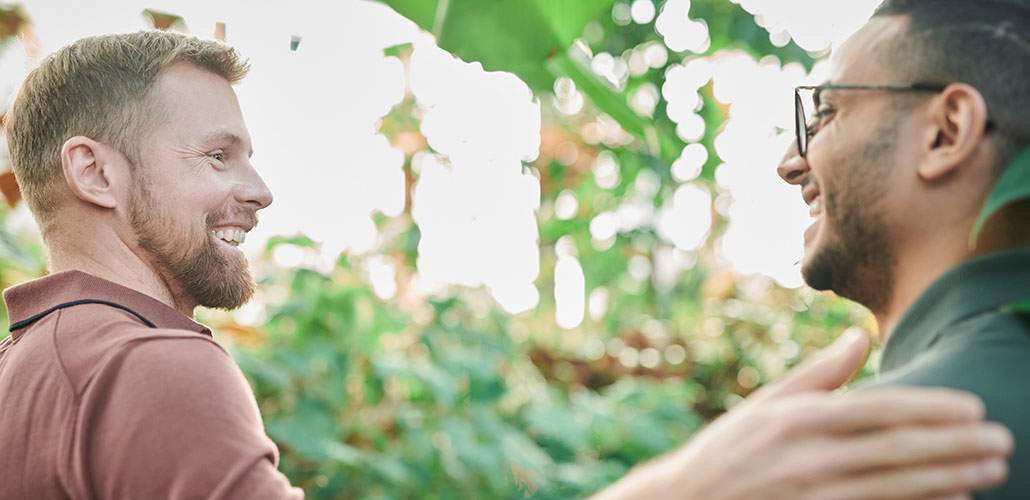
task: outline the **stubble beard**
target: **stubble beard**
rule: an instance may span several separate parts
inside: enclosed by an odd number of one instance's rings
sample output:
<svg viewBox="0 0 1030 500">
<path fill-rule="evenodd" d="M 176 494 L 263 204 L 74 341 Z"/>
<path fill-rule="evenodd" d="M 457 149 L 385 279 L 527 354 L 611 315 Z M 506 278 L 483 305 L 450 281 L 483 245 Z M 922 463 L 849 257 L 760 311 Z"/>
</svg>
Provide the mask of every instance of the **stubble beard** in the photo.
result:
<svg viewBox="0 0 1030 500">
<path fill-rule="evenodd" d="M 887 190 L 885 171 L 890 168 L 899 122 L 891 121 L 872 133 L 868 141 L 857 151 L 839 164 L 837 178 L 822 193 L 824 207 L 824 244 L 816 248 L 808 264 L 802 268 L 803 278 L 813 288 L 819 290 L 831 290 L 841 296 L 862 304 L 874 312 L 884 309 L 892 298 L 896 259 L 888 232 L 887 218 L 881 201 Z"/>
<path fill-rule="evenodd" d="M 218 243 L 208 233 L 213 222 L 227 219 L 225 210 L 210 214 L 207 218 L 201 241 L 192 241 L 198 236 L 191 234 L 176 239 L 182 230 L 170 226 L 166 207 L 160 206 L 152 196 L 144 174 L 138 172 L 130 212 L 130 222 L 136 234 L 140 248 L 148 253 L 164 279 L 179 290 L 172 291 L 187 296 L 200 306 L 229 310 L 236 309 L 250 300 L 254 293 L 256 285 L 244 257 L 238 254 L 229 255 L 218 247 Z"/>
</svg>

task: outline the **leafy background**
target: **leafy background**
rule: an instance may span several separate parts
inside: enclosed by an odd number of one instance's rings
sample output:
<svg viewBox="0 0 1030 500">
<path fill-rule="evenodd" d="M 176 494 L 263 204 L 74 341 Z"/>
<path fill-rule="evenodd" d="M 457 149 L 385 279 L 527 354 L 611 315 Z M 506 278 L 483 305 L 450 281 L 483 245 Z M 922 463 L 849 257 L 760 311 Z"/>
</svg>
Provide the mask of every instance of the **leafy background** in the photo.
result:
<svg viewBox="0 0 1030 500">
<path fill-rule="evenodd" d="M 631 262 L 646 262 L 652 270 L 674 246 L 651 223 L 618 233 L 610 246 L 596 246 L 590 222 L 635 195 L 638 177 L 658 179 L 646 201 L 659 208 L 682 182 L 669 170 L 686 145 L 661 98 L 651 113 L 641 113 L 630 104 L 637 88 L 663 88 L 666 68 L 733 50 L 811 69 L 819 57 L 788 41 L 776 41 L 743 6 L 724 0 L 689 1 L 691 18 L 705 21 L 710 41 L 698 51 L 670 51 L 658 68 L 629 76 L 618 86 L 602 80 L 583 53 L 623 54 L 663 41 L 652 22 L 625 22 L 631 5 L 621 0 L 386 0 L 386 4 L 434 35 L 440 47 L 489 71 L 508 71 L 518 76 L 542 103 L 540 155 L 524 165 L 539 177 L 541 205 L 538 211 L 540 265 L 538 306 L 515 315 L 500 308 L 483 287 L 455 287 L 414 302 L 401 293 L 385 299 L 372 288 L 366 269 L 369 258 L 386 259 L 396 268 L 395 284 L 401 291 L 413 286 L 421 232 L 411 212 L 411 186 L 420 174 L 412 163 L 417 151 L 432 151 L 420 133 L 419 107 L 410 93 L 382 119 L 378 130 L 405 152 L 406 208 L 397 216 L 376 215 L 375 223 L 385 236 L 372 254 L 343 253 L 332 266 L 312 265 L 320 245 L 303 234 L 272 238 L 255 260 L 264 320 L 255 324 L 221 311 L 199 313 L 231 351 L 252 384 L 269 434 L 282 450 L 281 469 L 312 498 L 571 498 L 587 496 L 618 478 L 634 465 L 680 445 L 697 429 L 851 325 L 873 326 L 864 308 L 805 288 L 785 288 L 766 276 L 737 274 L 720 256 L 717 243 L 728 223 L 725 212 L 709 206 L 712 226 L 703 245 L 682 254 L 691 262 L 669 282 L 633 271 Z M 45 273 L 45 257 L 37 237 L 26 225 L 10 175 L 0 178 L 9 205 L 0 214 L 0 282 L 5 287 Z M 604 289 L 606 306 L 569 329 L 555 323 L 555 270 L 562 253 L 574 253 L 582 266 L 585 294 Z M 692 184 L 717 195 L 716 171 L 721 163 L 714 142 L 730 112 L 706 82 L 699 90 L 705 134 L 696 141 L 709 153 Z M 561 148 L 569 143 L 581 159 L 610 155 L 618 160 L 618 183 L 608 187 L 599 186 L 590 161 L 563 161 Z M 31 21 L 16 4 L 0 5 L 0 50 L 11 37 L 30 37 Z M 629 139 L 611 144 L 585 137 L 583 124 L 599 118 L 616 124 Z M 572 87 L 586 102 L 581 112 L 559 113 L 558 95 Z M 573 193 L 578 203 L 572 218 L 554 217 L 555 206 L 563 191 Z M 413 47 L 399 44 L 385 51 L 408 65 Z M 274 256 L 283 250 L 300 257 L 296 265 L 284 265 Z M 175 16 L 149 14 L 151 20 L 175 27 Z"/>
</svg>

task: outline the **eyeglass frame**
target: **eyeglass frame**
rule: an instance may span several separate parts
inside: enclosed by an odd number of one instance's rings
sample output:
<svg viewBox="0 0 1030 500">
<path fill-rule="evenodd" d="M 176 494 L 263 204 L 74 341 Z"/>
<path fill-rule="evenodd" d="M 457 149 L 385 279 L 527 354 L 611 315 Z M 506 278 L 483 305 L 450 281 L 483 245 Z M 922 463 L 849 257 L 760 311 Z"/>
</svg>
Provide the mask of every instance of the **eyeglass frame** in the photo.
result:
<svg viewBox="0 0 1030 500">
<path fill-rule="evenodd" d="M 795 130 L 798 153 L 803 158 L 807 157 L 808 141 L 814 134 L 809 135 L 810 128 L 804 117 L 804 107 L 800 92 L 804 90 L 814 90 L 813 99 L 816 108 L 819 104 L 818 93 L 825 90 L 869 90 L 901 92 L 905 91 L 928 92 L 940 92 L 947 88 L 946 84 L 922 82 L 907 84 L 890 84 L 874 85 L 852 84 L 826 84 L 811 86 L 801 86 L 795 87 Z M 988 120 L 987 129 L 993 128 L 993 124 Z"/>
</svg>

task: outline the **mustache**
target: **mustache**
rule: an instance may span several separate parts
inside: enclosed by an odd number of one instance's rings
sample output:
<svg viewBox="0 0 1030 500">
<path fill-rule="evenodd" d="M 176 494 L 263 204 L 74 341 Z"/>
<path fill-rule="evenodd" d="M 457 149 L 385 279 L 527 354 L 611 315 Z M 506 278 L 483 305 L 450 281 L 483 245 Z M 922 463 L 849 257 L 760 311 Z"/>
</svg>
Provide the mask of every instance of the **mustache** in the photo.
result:
<svg viewBox="0 0 1030 500">
<path fill-rule="evenodd" d="M 206 222 L 209 227 L 226 221 L 239 222 L 251 227 L 256 227 L 258 223 L 257 210 L 238 207 L 226 207 L 215 212 L 209 213 L 206 218 Z"/>
</svg>

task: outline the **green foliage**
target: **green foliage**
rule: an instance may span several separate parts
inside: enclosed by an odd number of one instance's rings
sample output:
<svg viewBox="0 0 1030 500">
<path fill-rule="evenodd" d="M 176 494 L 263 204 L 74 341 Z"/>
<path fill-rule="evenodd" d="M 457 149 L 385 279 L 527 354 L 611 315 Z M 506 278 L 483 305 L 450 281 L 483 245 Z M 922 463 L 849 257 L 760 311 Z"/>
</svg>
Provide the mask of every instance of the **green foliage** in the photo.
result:
<svg viewBox="0 0 1030 500">
<path fill-rule="evenodd" d="M 1002 175 L 996 182 L 974 226 L 970 239 L 971 244 L 975 243 L 978 236 L 983 227 L 990 218 L 1004 208 L 1012 204 L 1030 199 L 1030 149 L 1025 149 L 1008 165 Z"/>
<path fill-rule="evenodd" d="M 563 236 L 572 239 L 582 264 L 588 291 L 604 290 L 609 298 L 607 313 L 570 332 L 555 326 L 553 296 L 542 292 L 539 308 L 513 317 L 497 310 L 481 290 L 455 290 L 426 304 L 378 300 L 358 273 L 362 261 L 343 260 L 328 274 L 306 269 L 277 269 L 268 261 L 261 289 L 275 291 L 256 342 L 240 340 L 233 351 L 254 387 L 270 434 L 282 448 L 282 470 L 312 498 L 577 498 L 589 495 L 620 477 L 632 466 L 678 446 L 705 422 L 851 325 L 867 321 L 866 311 L 829 296 L 779 288 L 763 277 L 741 279 L 712 265 L 711 246 L 693 256 L 698 263 L 668 287 L 630 276 L 628 261 L 639 256 L 654 265 L 661 242 L 653 229 L 643 228 L 620 234 L 611 246 L 599 249 L 592 241 L 588 223 L 599 213 L 615 209 L 634 195 L 633 184 L 642 175 L 654 175 L 662 185 L 647 202 L 658 206 L 674 186 L 667 167 L 683 146 L 661 105 L 652 118 L 639 115 L 628 106 L 628 94 L 643 84 L 663 85 L 661 70 L 631 77 L 621 90 L 592 73 L 571 44 L 582 37 L 591 50 L 620 54 L 658 38 L 652 26 L 615 26 L 610 13 L 614 1 L 384 0 L 388 5 L 436 35 L 439 45 L 464 60 L 478 62 L 487 70 L 513 71 L 545 102 L 559 76 L 571 79 L 592 104 L 588 115 L 607 114 L 637 141 L 610 150 L 618 159 L 620 183 L 604 190 L 585 172 L 545 157 L 536 163 L 541 175 L 543 206 L 551 207 L 559 191 L 569 189 L 580 203 L 579 214 L 568 220 L 541 216 L 542 267 L 539 290 L 553 289 L 554 247 Z M 733 48 L 810 65 L 813 58 L 793 44 L 779 50 L 741 7 L 721 0 L 694 1 L 691 15 L 708 20 L 713 50 Z M 378 220 L 393 235 L 379 250 L 407 268 L 414 265 L 419 231 L 406 215 L 394 221 Z M 385 118 L 381 131 L 390 134 L 418 129 L 410 99 Z M 702 142 L 708 149 L 725 115 L 706 88 L 703 93 L 707 133 Z M 544 121 L 581 145 L 577 123 L 545 111 Z M 285 237 L 269 243 L 269 255 L 281 244 L 314 251 L 311 240 Z M 625 357 L 659 353 L 658 363 L 646 367 Z M 701 178 L 711 181 L 718 158 L 712 154 Z M 392 47 L 388 53 L 403 57 L 408 47 Z M 682 55 L 670 54 L 670 64 L 682 61 Z"/>
<path fill-rule="evenodd" d="M 486 71 L 511 71 L 537 91 L 546 91 L 550 89 L 555 77 L 547 70 L 546 61 L 569 47 L 588 23 L 610 10 L 613 0 L 594 0 L 587 2 L 578 0 L 385 0 L 386 4 L 434 34 L 440 47 L 465 60 L 480 62 Z"/>
<path fill-rule="evenodd" d="M 584 353 L 579 344 L 551 345 L 549 310 L 513 318 L 489 306 L 481 308 L 475 291 L 469 290 L 411 306 L 381 301 L 345 260 L 327 274 L 306 268 L 278 269 L 267 257 L 263 262 L 262 290 L 280 299 L 266 301 L 268 319 L 253 339 L 233 333 L 241 327 L 218 328 L 255 390 L 268 432 L 281 448 L 283 471 L 312 498 L 579 498 L 612 482 L 634 465 L 678 446 L 707 420 L 802 356 L 803 346 L 821 346 L 834 333 L 863 317 L 857 308 L 831 298 L 742 282 L 722 273 L 693 275 L 678 286 L 666 316 L 639 322 L 649 305 L 632 295 L 625 296 L 605 323 L 590 324 L 593 332 L 618 332 L 605 341 L 645 348 L 683 347 L 685 362 L 663 362 L 653 369 L 627 368 L 609 353 Z M 270 243 L 268 255 L 284 244 L 314 252 L 302 238 Z M 518 333 L 543 326 L 546 336 Z M 782 352 L 782 345 L 796 346 L 796 352 Z"/>
<path fill-rule="evenodd" d="M 6 210 L 0 209 L 0 288 L 6 288 L 44 274 L 47 266 L 46 256 L 37 236 L 14 230 L 10 226 L 10 213 Z M 0 304 L 0 323 L 7 325 L 7 312 L 4 304 Z M 5 327 L 0 332 L 0 339 L 7 337 L 9 333 Z"/>
<path fill-rule="evenodd" d="M 671 163 L 682 144 L 671 132 L 671 127 L 656 124 L 638 115 L 630 108 L 625 94 L 604 83 L 585 66 L 584 61 L 573 56 L 570 47 L 588 23 L 605 16 L 611 10 L 612 0 L 581 1 L 577 0 L 495 0 L 489 1 L 463 0 L 424 1 L 420 0 L 383 0 L 386 4 L 436 35 L 439 46 L 464 60 L 480 62 L 487 71 L 508 71 L 517 75 L 536 92 L 550 92 L 557 77 L 564 76 L 572 79 L 599 109 L 611 116 L 629 133 L 648 138 L 652 153 L 661 155 Z M 436 5 L 431 17 L 428 7 L 431 3 Z"/>
<path fill-rule="evenodd" d="M 307 269 L 286 270 L 272 280 L 291 290 L 282 302 L 269 305 L 269 317 L 259 346 L 232 350 L 254 387 L 269 433 L 282 447 L 284 471 L 314 498 L 522 498 L 564 498 L 581 496 L 614 480 L 632 464 L 667 450 L 682 440 L 703 421 L 688 405 L 703 389 L 692 381 L 651 382 L 628 379 L 599 391 L 558 389 L 541 377 L 526 350 L 507 333 L 509 318 L 495 311 L 477 318 L 455 297 L 430 303 L 430 315 L 421 323 L 374 298 L 367 286 L 347 271 L 338 267 L 330 277 Z"/>
<path fill-rule="evenodd" d="M 1007 307 L 1011 311 L 1019 314 L 1026 315 L 1030 316 L 1030 300 L 1026 300 L 1024 301 L 1018 302 Z"/>
</svg>

